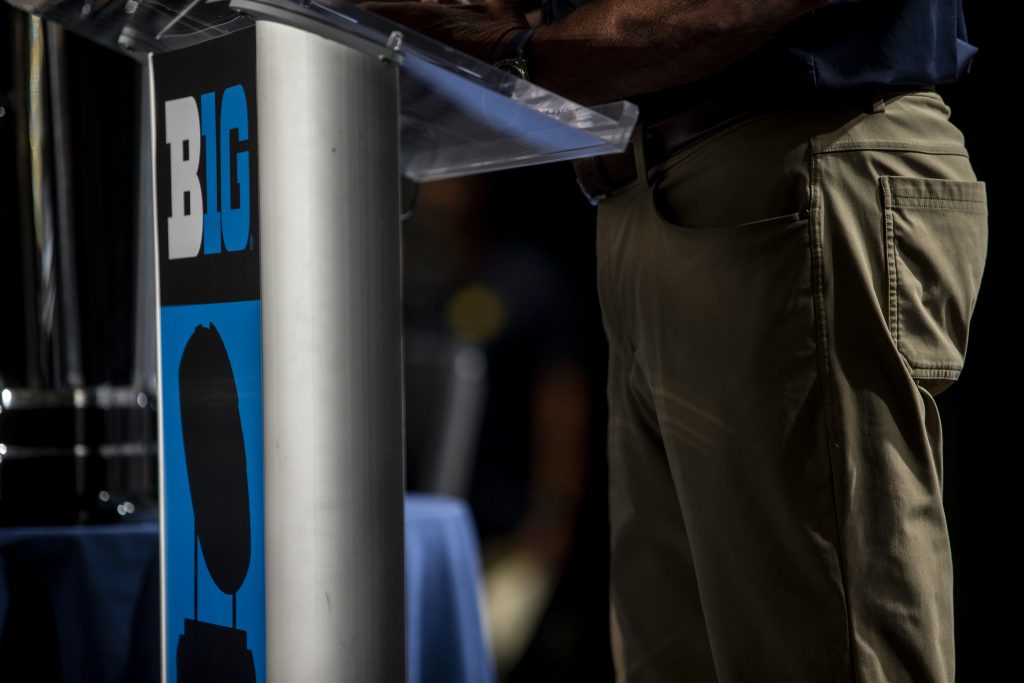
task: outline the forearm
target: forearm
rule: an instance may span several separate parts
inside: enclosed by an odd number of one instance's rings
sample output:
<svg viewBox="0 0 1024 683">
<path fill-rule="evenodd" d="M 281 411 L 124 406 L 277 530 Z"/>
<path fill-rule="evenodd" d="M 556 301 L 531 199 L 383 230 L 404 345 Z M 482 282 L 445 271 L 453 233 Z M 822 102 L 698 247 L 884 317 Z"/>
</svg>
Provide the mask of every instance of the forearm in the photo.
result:
<svg viewBox="0 0 1024 683">
<path fill-rule="evenodd" d="M 592 0 L 562 20 L 536 30 L 529 47 L 532 79 L 543 87 L 585 104 L 615 100 L 679 85 L 712 74 L 739 59 L 767 40 L 779 28 L 805 12 L 828 3 L 823 0 Z"/>
<path fill-rule="evenodd" d="M 709 75 L 739 59 L 770 38 L 775 31 L 807 11 L 828 4 L 829 0 L 592 0 L 561 20 L 537 29 L 527 49 L 532 78 L 542 86 L 585 104 L 614 100 L 672 87 Z M 363 6 L 484 60 L 493 62 L 528 21 L 511 0 L 489 0 L 480 4 L 454 6 L 413 2 L 365 2 Z"/>
</svg>

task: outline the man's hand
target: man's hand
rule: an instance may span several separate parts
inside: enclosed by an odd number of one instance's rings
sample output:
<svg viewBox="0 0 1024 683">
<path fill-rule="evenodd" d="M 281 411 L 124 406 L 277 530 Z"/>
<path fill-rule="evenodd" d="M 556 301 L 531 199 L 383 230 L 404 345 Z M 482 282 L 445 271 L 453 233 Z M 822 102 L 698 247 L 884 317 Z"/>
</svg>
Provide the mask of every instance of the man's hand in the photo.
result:
<svg viewBox="0 0 1024 683">
<path fill-rule="evenodd" d="M 527 19 L 518 2 L 510 0 L 492 0 L 470 4 L 454 4 L 440 0 L 421 2 L 397 2 L 377 1 L 360 3 L 359 7 L 369 10 L 489 63 L 495 62 L 521 29 L 528 27 Z"/>
</svg>

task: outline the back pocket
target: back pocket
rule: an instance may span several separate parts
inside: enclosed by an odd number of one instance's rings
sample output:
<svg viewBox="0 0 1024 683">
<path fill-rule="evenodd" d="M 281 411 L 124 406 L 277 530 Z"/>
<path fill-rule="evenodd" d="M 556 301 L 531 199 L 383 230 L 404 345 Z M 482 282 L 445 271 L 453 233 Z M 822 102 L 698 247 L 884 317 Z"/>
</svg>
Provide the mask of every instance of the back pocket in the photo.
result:
<svg viewBox="0 0 1024 683">
<path fill-rule="evenodd" d="M 888 324 L 897 348 L 909 365 L 912 375 L 934 394 L 941 392 L 960 376 L 966 352 L 969 326 L 980 285 L 986 258 L 988 228 L 986 190 L 984 182 L 893 176 L 883 176 L 879 179 L 884 211 L 884 225 L 888 283 Z"/>
</svg>

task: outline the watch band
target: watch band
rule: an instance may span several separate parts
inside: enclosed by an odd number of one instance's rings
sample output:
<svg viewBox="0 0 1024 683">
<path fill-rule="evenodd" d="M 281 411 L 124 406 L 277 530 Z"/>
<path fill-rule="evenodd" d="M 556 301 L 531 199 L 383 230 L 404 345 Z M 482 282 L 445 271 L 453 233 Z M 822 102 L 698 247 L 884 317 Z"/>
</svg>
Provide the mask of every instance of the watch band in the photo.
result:
<svg viewBox="0 0 1024 683">
<path fill-rule="evenodd" d="M 528 62 L 524 53 L 525 47 L 536 29 L 532 27 L 520 31 L 515 37 L 505 48 L 500 59 L 494 63 L 495 68 L 506 72 L 525 80 L 530 80 Z"/>
</svg>

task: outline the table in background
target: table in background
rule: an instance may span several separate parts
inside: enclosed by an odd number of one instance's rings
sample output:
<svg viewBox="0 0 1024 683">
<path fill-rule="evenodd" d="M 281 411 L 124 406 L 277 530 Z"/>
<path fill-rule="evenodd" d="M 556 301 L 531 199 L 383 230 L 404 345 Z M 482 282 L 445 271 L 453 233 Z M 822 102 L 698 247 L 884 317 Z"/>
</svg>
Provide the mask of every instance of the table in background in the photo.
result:
<svg viewBox="0 0 1024 683">
<path fill-rule="evenodd" d="M 99 682 L 159 681 L 159 582 L 158 527 L 154 521 L 114 525 L 0 529 L 0 680 Z M 407 661 L 409 683 L 490 683 L 495 677 L 482 626 L 479 550 L 471 516 L 465 504 L 455 499 L 413 494 L 406 496 Z"/>
</svg>

